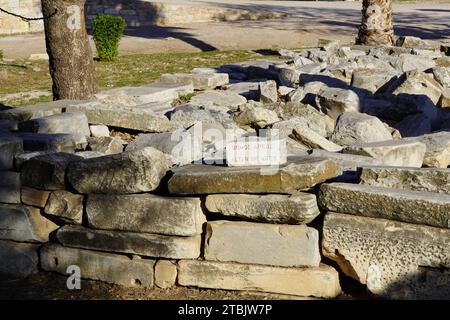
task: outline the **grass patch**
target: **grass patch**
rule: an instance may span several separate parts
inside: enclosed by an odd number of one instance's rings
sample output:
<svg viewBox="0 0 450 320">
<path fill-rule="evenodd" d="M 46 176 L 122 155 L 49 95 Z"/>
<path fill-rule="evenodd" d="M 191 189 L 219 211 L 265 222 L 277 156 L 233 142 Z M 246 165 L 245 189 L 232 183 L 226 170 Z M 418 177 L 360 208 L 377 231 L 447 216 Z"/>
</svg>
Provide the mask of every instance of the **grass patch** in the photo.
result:
<svg viewBox="0 0 450 320">
<path fill-rule="evenodd" d="M 162 73 L 178 73 L 189 72 L 196 67 L 217 67 L 221 65 L 255 59 L 278 59 L 278 57 L 270 55 L 262 55 L 253 51 L 217 51 L 194 53 L 176 53 L 140 54 L 121 56 L 115 61 L 111 62 L 95 61 L 98 86 L 100 90 L 126 86 L 137 86 L 157 81 Z M 49 74 L 47 61 L 15 60 L 17 61 L 0 63 L 0 103 L 13 106 L 17 106 L 34 103 L 35 98 L 29 100 L 22 98 L 5 100 L 3 96 L 30 91 L 51 91 L 51 79 Z M 43 101 L 49 100 L 46 96 Z"/>
</svg>

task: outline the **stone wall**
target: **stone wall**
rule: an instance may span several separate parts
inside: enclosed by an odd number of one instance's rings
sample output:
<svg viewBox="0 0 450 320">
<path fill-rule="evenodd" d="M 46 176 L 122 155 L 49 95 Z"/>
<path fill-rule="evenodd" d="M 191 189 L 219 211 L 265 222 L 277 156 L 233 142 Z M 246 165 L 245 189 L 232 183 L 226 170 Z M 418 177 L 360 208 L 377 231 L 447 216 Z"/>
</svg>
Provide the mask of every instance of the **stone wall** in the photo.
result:
<svg viewBox="0 0 450 320">
<path fill-rule="evenodd" d="M 230 21 L 242 19 L 253 19 L 276 18 L 283 16 L 282 14 L 254 11 L 227 9 L 217 7 L 180 4 L 161 3 L 149 0 L 130 1 L 118 0 L 86 0 L 86 23 L 88 28 L 92 27 L 93 20 L 98 13 L 106 13 L 122 16 L 126 21 L 128 27 L 136 27 L 154 25 L 164 25 L 178 23 L 204 22 L 215 21 Z M 43 31 L 43 21 L 33 21 L 27 22 L 15 17 L 0 12 L 0 34 L 11 34 L 37 32 Z M 40 0 L 0 0 L 0 6 L 6 10 L 28 17 L 38 17 L 42 16 L 40 4 Z"/>
<path fill-rule="evenodd" d="M 28 22 L 23 20 L 4 13 L 0 12 L 0 34 L 15 34 L 22 33 L 39 32 L 43 31 L 43 21 L 30 21 Z M 41 0 L 0 0 L 0 7 L 8 11 L 27 17 L 33 18 L 42 16 L 41 7 Z"/>
</svg>

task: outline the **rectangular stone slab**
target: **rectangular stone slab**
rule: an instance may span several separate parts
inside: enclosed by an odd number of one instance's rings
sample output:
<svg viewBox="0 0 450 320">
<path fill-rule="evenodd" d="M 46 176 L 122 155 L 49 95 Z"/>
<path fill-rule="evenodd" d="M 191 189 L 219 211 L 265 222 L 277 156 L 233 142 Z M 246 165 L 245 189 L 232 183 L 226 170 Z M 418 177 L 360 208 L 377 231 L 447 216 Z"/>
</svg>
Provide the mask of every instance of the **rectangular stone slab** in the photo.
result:
<svg viewBox="0 0 450 320">
<path fill-rule="evenodd" d="M 79 162 L 82 158 L 72 154 L 64 153 L 55 153 L 53 154 L 48 154 L 31 158 L 31 159 L 24 164 L 22 168 L 21 177 L 22 185 L 42 190 L 65 190 L 65 174 L 67 166 L 72 162 Z"/>
<path fill-rule="evenodd" d="M 202 233 L 202 226 L 206 219 L 202 211 L 200 198 L 185 198 L 165 197 L 149 194 L 121 195 L 98 195 L 93 194 L 88 196 L 87 204 L 86 208 L 89 226 L 95 229 L 114 230 L 126 231 L 144 233 L 154 233 L 167 235 L 184 236 L 193 236 Z"/>
<path fill-rule="evenodd" d="M 194 90 L 203 90 L 214 89 L 220 86 L 225 85 L 229 83 L 229 77 L 227 73 L 190 73 L 192 74 L 184 73 L 180 73 L 176 74 L 161 74 L 160 81 L 164 83 L 181 84 L 189 84 L 193 85 Z"/>
<path fill-rule="evenodd" d="M 310 296 L 326 298 L 334 298 L 340 294 L 340 289 L 338 273 L 331 267 L 324 265 L 313 268 L 286 268 L 265 266 L 248 264 L 228 263 L 207 261 L 181 260 L 178 265 L 178 283 L 183 286 L 192 286 L 202 288 L 264 292 L 302 296 Z"/>
<path fill-rule="evenodd" d="M 428 168 L 389 167 L 387 166 L 366 166 L 359 169 L 359 173 L 361 184 L 374 186 L 410 190 L 417 191 L 434 192 L 446 194 L 450 194 L 450 169 Z"/>
<path fill-rule="evenodd" d="M 48 198 L 50 194 L 50 191 L 45 191 L 31 188 L 27 187 L 23 187 L 21 191 L 21 199 L 22 203 L 32 206 L 42 208 L 44 208 L 47 202 Z"/>
<path fill-rule="evenodd" d="M 74 111 L 74 110 L 83 112 L 88 119 L 89 124 L 93 124 L 104 125 L 128 129 L 139 130 L 149 132 L 164 132 L 170 130 L 170 123 L 168 118 L 163 115 L 157 114 L 150 110 L 142 108 L 128 107 L 124 106 L 104 104 L 99 102 L 86 102 L 88 103 L 71 106 L 69 110 Z"/>
<path fill-rule="evenodd" d="M 446 195 L 435 193 L 404 190 L 353 184 L 337 183 L 323 184 L 320 189 L 318 200 L 319 206 L 324 210 L 377 218 L 381 218 L 406 222 L 411 223 L 422 224 L 444 228 L 450 228 L 450 195 Z"/>
<path fill-rule="evenodd" d="M 344 273 L 367 285 L 368 289 L 373 293 L 391 299 L 450 299 L 450 230 L 432 227 L 386 220 L 335 213 L 326 213 L 323 230 L 322 251 L 325 256 L 336 261 Z"/>
<path fill-rule="evenodd" d="M 121 285 L 127 287 L 144 287 L 149 288 L 153 287 L 154 269 L 155 260 L 151 260 L 136 258 L 131 260 L 128 256 L 86 250 L 64 247 L 58 244 L 48 244 L 43 247 L 40 252 L 40 264 L 42 269 L 46 271 L 54 271 L 66 276 L 68 267 L 74 265 L 80 268 L 81 277 L 85 279 L 99 280 L 104 282 Z"/>
<path fill-rule="evenodd" d="M 31 242 L 36 243 L 49 241 L 49 235 L 58 228 L 58 226 L 46 218 L 42 216 L 39 209 L 22 205 L 12 205 L 0 204 L 0 239 L 9 240 L 20 242 Z"/>
<path fill-rule="evenodd" d="M 175 173 L 168 183 L 169 192 L 173 194 L 206 194 L 229 193 L 293 193 L 299 190 L 308 188 L 334 177 L 339 176 L 342 172 L 342 168 L 333 161 L 315 158 L 304 157 L 288 159 L 288 163 L 280 168 L 266 167 L 255 167 L 235 168 L 207 165 L 197 165 L 185 166 L 172 171 Z"/>
<path fill-rule="evenodd" d="M 289 224 L 307 224 L 316 218 L 320 212 L 317 203 L 316 196 L 313 194 L 299 192 L 291 195 L 260 195 L 238 194 L 227 194 L 207 195 L 205 206 L 211 212 L 217 212 L 227 216 L 244 218 L 262 222 Z"/>
<path fill-rule="evenodd" d="M 62 190 L 57 191 L 53 191 L 50 195 L 43 211 L 48 215 L 55 217 L 68 224 L 82 224 L 83 213 L 84 205 L 84 195 L 74 194 L 68 191 Z"/>
<path fill-rule="evenodd" d="M 72 100 L 59 100 L 57 101 L 47 102 L 35 105 L 27 106 L 0 111 L 0 119 L 23 121 L 49 116 L 62 113 L 65 108 L 70 105 L 75 105 L 83 102 L 84 101 Z"/>
<path fill-rule="evenodd" d="M 64 246 L 111 252 L 116 252 L 133 254 L 152 257 L 157 257 L 173 259 L 194 259 L 198 258 L 200 254 L 201 236 L 187 237 L 182 237 L 166 236 L 154 234 L 123 232 L 118 231 L 96 230 L 90 229 L 78 226 L 65 226 L 58 230 L 57 238 Z"/>
<path fill-rule="evenodd" d="M 14 241 L 6 241 L 0 240 L 0 274 L 10 278 L 19 278 L 17 279 L 25 278 L 34 273 L 38 272 L 38 252 L 40 245 L 35 244 L 12 242 Z"/>
<path fill-rule="evenodd" d="M 19 154 L 23 153 L 23 140 L 18 137 L 13 136 L 9 134 L 5 134 L 0 131 L 0 170 L 9 170 L 14 168 L 14 157 Z"/>
<path fill-rule="evenodd" d="M 298 267 L 302 266 L 315 267 L 319 266 L 320 262 L 319 243 L 319 235 L 317 230 L 304 226 L 282 225 L 242 222 L 220 221 L 212 221 L 207 223 L 206 227 L 204 256 L 206 260 L 229 262 L 249 263 L 267 265 L 289 267 Z"/>
</svg>

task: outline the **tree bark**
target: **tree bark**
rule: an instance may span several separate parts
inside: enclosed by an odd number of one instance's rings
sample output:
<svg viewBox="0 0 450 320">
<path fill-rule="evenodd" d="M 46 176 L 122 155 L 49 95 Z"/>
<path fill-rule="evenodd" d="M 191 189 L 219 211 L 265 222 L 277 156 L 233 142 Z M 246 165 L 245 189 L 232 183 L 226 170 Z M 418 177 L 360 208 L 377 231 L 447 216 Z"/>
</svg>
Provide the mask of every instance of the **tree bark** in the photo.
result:
<svg viewBox="0 0 450 320">
<path fill-rule="evenodd" d="M 394 42 L 394 34 L 392 18 L 392 0 L 363 0 L 362 21 L 359 31 L 358 37 L 356 42 L 359 44 L 372 45 L 392 45 Z"/>
<path fill-rule="evenodd" d="M 42 11 L 45 18 L 44 23 L 46 44 L 49 61 L 50 74 L 53 81 L 53 96 L 54 100 L 70 99 L 75 100 L 86 100 L 91 98 L 96 90 L 95 70 L 92 52 L 86 30 L 84 11 L 85 0 L 42 0 Z"/>
</svg>

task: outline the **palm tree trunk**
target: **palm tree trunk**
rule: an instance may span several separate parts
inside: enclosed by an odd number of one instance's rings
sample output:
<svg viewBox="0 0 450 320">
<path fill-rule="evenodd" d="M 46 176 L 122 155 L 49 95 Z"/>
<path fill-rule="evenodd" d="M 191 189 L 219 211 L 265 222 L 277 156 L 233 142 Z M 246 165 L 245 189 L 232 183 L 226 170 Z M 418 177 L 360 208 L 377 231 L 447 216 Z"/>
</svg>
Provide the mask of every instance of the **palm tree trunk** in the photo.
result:
<svg viewBox="0 0 450 320">
<path fill-rule="evenodd" d="M 359 31 L 358 37 L 356 42 L 359 44 L 372 45 L 392 45 L 394 42 L 394 33 L 392 19 L 392 0 L 363 0 L 362 21 Z"/>
</svg>

